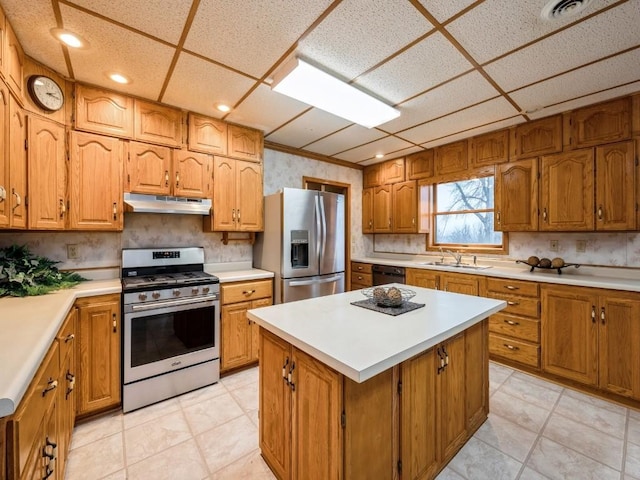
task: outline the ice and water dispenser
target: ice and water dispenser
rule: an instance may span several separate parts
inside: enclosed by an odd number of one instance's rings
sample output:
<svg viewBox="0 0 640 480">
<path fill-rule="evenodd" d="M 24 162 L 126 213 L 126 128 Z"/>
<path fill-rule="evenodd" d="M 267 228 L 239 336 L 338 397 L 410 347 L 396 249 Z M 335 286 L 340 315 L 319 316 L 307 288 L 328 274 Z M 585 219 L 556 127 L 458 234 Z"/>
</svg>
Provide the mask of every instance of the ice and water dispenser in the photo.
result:
<svg viewBox="0 0 640 480">
<path fill-rule="evenodd" d="M 309 268 L 309 230 L 291 230 L 291 268 Z"/>
</svg>

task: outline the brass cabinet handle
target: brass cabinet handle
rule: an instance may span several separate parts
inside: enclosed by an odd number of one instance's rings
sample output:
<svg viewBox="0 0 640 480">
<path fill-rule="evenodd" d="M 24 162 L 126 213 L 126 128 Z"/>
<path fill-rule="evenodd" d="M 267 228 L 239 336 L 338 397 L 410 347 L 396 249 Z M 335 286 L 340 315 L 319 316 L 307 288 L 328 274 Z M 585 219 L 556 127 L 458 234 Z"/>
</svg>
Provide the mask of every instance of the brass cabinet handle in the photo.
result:
<svg viewBox="0 0 640 480">
<path fill-rule="evenodd" d="M 519 350 L 519 347 L 508 344 L 503 344 L 506 348 L 510 350 L 515 351 Z"/>
<path fill-rule="evenodd" d="M 389 218 L 388 225 L 390 229 L 391 227 L 391 218 Z"/>
<path fill-rule="evenodd" d="M 75 375 L 68 371 L 67 370 L 66 377 L 67 382 L 68 380 L 68 385 L 67 390 L 65 394 L 65 398 L 69 398 L 68 397 L 73 391 L 75 387 L 75 383 L 76 379 L 75 380 Z"/>
<path fill-rule="evenodd" d="M 59 200 L 60 212 L 60 216 L 61 220 L 63 218 L 65 213 L 66 213 L 66 207 L 63 199 L 61 199 Z"/>
<path fill-rule="evenodd" d="M 44 397 L 48 392 L 53 390 L 57 388 L 58 384 L 58 381 L 56 380 L 51 379 L 48 381 L 48 385 L 42 392 L 42 396 Z"/>
<path fill-rule="evenodd" d="M 256 292 L 256 290 L 254 289 L 252 290 L 246 290 L 242 292 L 244 295 L 248 295 L 247 296 L 252 294 Z"/>
<path fill-rule="evenodd" d="M 370 219 L 368 223 L 369 228 L 372 228 L 372 222 Z"/>
<path fill-rule="evenodd" d="M 289 363 L 289 357 L 286 357 L 285 362 L 282 368 L 282 376 L 284 380 L 288 383 L 288 380 L 286 368 Z"/>
<path fill-rule="evenodd" d="M 592 323 L 596 323 L 596 318 L 595 305 L 592 305 L 592 309 L 591 314 Z"/>
<path fill-rule="evenodd" d="M 165 186 L 168 187 L 169 185 L 169 174 L 168 170 L 165 170 Z"/>
<path fill-rule="evenodd" d="M 112 321 L 113 333 L 116 333 L 117 331 L 117 324 L 116 315 L 114 312 L 112 316 Z"/>
<path fill-rule="evenodd" d="M 363 270 L 363 267 L 362 266 L 358 266 L 357 269 L 359 270 Z"/>
<path fill-rule="evenodd" d="M 16 198 L 16 203 L 13 208 L 13 210 L 14 210 L 21 205 L 21 198 L 19 194 L 15 190 L 15 188 L 12 189 L 12 193 Z"/>
<path fill-rule="evenodd" d="M 176 172 L 176 183 L 175 185 L 177 189 L 179 186 L 180 179 L 179 174 L 179 172 Z"/>
<path fill-rule="evenodd" d="M 519 305 L 519 302 L 509 301 L 507 301 L 507 305 L 511 306 L 515 306 Z"/>
<path fill-rule="evenodd" d="M 497 223 L 500 224 L 501 222 L 501 212 L 499 211 L 496 212 L 497 219 Z"/>
<path fill-rule="evenodd" d="M 295 384 L 293 381 L 293 372 L 295 369 L 295 362 L 296 361 L 292 362 L 291 368 L 289 370 L 287 379 L 288 383 L 293 391 L 295 391 Z"/>
<path fill-rule="evenodd" d="M 67 337 L 65 337 L 64 342 L 66 343 L 73 340 L 75 337 L 74 333 L 67 335 Z"/>
<path fill-rule="evenodd" d="M 602 324 L 604 325 L 605 323 L 605 307 L 602 307 L 601 310 L 600 316 Z"/>
<path fill-rule="evenodd" d="M 117 220 L 117 203 L 115 202 L 113 202 L 113 220 Z"/>
<path fill-rule="evenodd" d="M 510 285 L 506 285 L 503 287 L 509 290 L 519 290 L 519 287 L 514 286 Z"/>
<path fill-rule="evenodd" d="M 2 202 L 6 200 L 6 189 L 2 186 L 0 184 L 0 202 Z"/>
<path fill-rule="evenodd" d="M 237 209 L 237 221 L 240 222 L 241 220 L 240 213 L 240 209 Z"/>
<path fill-rule="evenodd" d="M 603 219 L 603 210 L 602 205 L 599 205 L 597 215 L 598 215 L 598 219 L 601 220 Z"/>
<path fill-rule="evenodd" d="M 505 319 L 504 322 L 512 326 L 518 326 L 519 324 L 519 322 L 517 322 L 510 320 Z"/>
<path fill-rule="evenodd" d="M 543 210 L 543 219 L 546 223 L 547 219 L 547 211 L 545 207 Z"/>
</svg>

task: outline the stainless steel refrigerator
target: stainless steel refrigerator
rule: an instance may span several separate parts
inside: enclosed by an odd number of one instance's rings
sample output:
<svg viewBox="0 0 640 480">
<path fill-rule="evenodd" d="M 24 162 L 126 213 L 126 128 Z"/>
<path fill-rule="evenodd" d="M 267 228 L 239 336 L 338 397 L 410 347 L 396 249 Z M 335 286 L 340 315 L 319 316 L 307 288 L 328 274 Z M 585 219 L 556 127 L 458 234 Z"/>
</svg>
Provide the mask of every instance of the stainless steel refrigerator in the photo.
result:
<svg viewBox="0 0 640 480">
<path fill-rule="evenodd" d="M 265 215 L 264 232 L 257 235 L 253 253 L 253 263 L 254 267 L 275 272 L 275 303 L 282 303 L 336 293 L 344 292 L 345 282 L 345 200 L 343 195 L 326 192 L 289 188 L 284 188 L 279 192 L 265 197 L 264 208 Z"/>
</svg>

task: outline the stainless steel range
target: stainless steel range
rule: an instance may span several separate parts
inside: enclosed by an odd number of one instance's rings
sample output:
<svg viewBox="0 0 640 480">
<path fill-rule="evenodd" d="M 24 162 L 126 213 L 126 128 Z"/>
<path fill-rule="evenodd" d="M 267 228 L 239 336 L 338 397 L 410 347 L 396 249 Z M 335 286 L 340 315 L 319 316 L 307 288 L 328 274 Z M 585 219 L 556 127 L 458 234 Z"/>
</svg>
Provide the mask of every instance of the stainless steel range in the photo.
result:
<svg viewBox="0 0 640 480">
<path fill-rule="evenodd" d="M 203 271 L 204 263 L 204 249 L 200 247 L 183 248 L 141 249 L 122 249 L 123 316 L 124 320 L 123 341 L 123 411 L 127 412 L 219 381 L 220 331 L 219 279 Z"/>
</svg>

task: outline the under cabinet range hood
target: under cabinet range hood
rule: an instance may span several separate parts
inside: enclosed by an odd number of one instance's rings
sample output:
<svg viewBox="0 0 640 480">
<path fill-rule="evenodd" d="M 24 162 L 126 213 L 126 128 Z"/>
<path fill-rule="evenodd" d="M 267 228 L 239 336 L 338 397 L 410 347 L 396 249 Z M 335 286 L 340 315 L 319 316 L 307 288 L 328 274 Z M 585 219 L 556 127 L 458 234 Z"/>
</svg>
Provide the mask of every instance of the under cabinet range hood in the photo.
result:
<svg viewBox="0 0 640 480">
<path fill-rule="evenodd" d="M 124 193 L 125 212 L 148 213 L 183 214 L 210 215 L 212 202 L 211 199 L 206 199 L 142 194 Z"/>
</svg>

